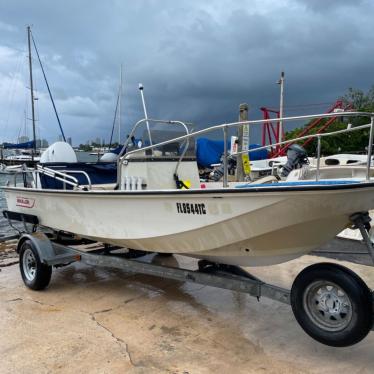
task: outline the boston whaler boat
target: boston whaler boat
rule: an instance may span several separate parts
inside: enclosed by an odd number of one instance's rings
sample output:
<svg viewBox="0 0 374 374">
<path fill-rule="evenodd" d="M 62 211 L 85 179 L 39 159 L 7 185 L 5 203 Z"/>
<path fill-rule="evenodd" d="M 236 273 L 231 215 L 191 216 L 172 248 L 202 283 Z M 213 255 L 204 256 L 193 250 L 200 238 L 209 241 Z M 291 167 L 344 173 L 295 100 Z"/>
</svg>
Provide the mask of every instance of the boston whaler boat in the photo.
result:
<svg viewBox="0 0 374 374">
<path fill-rule="evenodd" d="M 8 219 L 16 219 L 51 229 L 55 232 L 68 232 L 82 238 L 139 251 L 188 255 L 203 260 L 207 263 L 246 266 L 271 265 L 291 260 L 309 252 L 328 241 L 345 228 L 354 224 L 364 233 L 368 217 L 363 213 L 374 208 L 374 183 L 369 176 L 374 122 L 372 113 L 349 112 L 284 118 L 285 121 L 334 116 L 362 116 L 372 118 L 369 124 L 344 130 L 348 132 L 370 129 L 366 174 L 355 178 L 321 179 L 317 170 L 315 180 L 295 179 L 278 181 L 267 178 L 252 183 L 242 182 L 228 182 L 227 166 L 229 157 L 227 147 L 228 130 L 239 126 L 254 125 L 264 121 L 250 121 L 219 125 L 191 133 L 183 122 L 145 119 L 135 124 L 129 139 L 146 123 L 149 145 L 120 155 L 118 159 L 118 177 L 116 186 L 110 185 L 97 191 L 92 184 L 81 185 L 72 177 L 61 173 L 53 176 L 68 186 L 65 190 L 41 189 L 40 176 L 50 172 L 41 166 L 32 173 L 31 182 L 23 178 L 23 186 L 4 186 L 8 209 L 4 214 Z M 372 294 L 362 280 L 348 269 L 332 264 L 308 267 L 296 278 L 289 298 L 296 318 L 307 333 L 323 343 L 336 346 L 351 345 L 364 338 L 372 326 Z M 224 168 L 223 183 L 200 182 L 192 139 L 198 135 L 219 130 L 223 131 L 225 148 L 223 160 Z M 39 269 L 59 264 L 43 254 L 41 232 L 22 235 L 19 244 L 21 271 L 26 285 L 37 290 L 46 287 L 50 278 Z M 152 143 L 150 122 L 160 126 L 181 126 L 187 134 L 156 144 Z M 320 135 L 318 135 L 318 158 L 320 158 Z"/>
</svg>

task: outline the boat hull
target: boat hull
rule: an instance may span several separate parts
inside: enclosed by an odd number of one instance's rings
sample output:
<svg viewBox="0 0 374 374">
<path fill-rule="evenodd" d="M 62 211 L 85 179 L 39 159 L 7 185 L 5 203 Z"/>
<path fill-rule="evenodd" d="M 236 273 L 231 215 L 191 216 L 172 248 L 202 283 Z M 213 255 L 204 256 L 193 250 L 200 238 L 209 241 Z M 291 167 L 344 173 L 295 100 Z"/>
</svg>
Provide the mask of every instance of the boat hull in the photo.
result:
<svg viewBox="0 0 374 374">
<path fill-rule="evenodd" d="M 41 225 L 55 229 L 71 232 L 86 238 L 140 250 L 169 253 L 180 253 L 217 262 L 247 266 L 268 265 L 287 261 L 307 253 L 334 237 L 350 223 L 349 216 L 354 213 L 374 208 L 374 184 L 358 184 L 347 186 L 330 186 L 302 188 L 262 188 L 218 190 L 143 191 L 112 191 L 108 192 L 94 191 L 85 192 L 77 191 L 35 190 L 24 188 L 4 188 L 9 210 L 36 215 L 39 219 Z"/>
</svg>

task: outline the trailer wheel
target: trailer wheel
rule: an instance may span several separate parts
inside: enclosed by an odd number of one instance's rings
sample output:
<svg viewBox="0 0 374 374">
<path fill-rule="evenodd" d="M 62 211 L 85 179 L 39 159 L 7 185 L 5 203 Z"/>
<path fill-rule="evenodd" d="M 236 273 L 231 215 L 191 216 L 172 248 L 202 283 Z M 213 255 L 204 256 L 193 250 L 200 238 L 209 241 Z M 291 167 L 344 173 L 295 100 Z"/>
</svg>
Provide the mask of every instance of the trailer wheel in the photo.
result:
<svg viewBox="0 0 374 374">
<path fill-rule="evenodd" d="M 26 286 L 34 290 L 40 290 L 45 289 L 48 285 L 50 281 L 52 272 L 52 267 L 42 263 L 40 259 L 39 255 L 33 244 L 30 240 L 25 240 L 22 244 L 19 253 L 19 264 L 22 278 Z"/>
<path fill-rule="evenodd" d="M 365 283 L 357 274 L 345 267 L 330 263 L 319 263 L 306 268 L 296 277 L 291 290 L 291 304 L 293 312 L 298 322 L 305 332 L 318 341 L 329 346 L 340 347 L 350 346 L 362 340 L 369 332 L 373 324 L 372 305 L 372 297 L 371 292 Z"/>
</svg>

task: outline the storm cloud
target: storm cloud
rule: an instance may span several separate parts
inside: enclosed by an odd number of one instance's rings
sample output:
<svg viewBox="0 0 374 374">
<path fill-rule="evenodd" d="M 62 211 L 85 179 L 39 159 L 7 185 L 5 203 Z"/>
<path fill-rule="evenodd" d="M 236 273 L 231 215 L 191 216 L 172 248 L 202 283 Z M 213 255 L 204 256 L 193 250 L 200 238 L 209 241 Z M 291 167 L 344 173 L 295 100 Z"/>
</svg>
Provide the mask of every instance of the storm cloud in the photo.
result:
<svg viewBox="0 0 374 374">
<path fill-rule="evenodd" d="M 140 81 L 144 84 L 149 116 L 153 118 L 179 119 L 194 123 L 198 127 L 237 120 L 238 105 L 243 102 L 249 102 L 251 118 L 260 118 L 259 106 L 269 106 L 275 108 L 279 105 L 279 87 L 275 83 L 282 69 L 286 74 L 285 99 L 285 114 L 292 115 L 303 110 L 310 112 L 311 108 L 323 111 L 350 87 L 366 90 L 373 84 L 372 67 L 374 63 L 372 21 L 374 3 L 368 0 L 355 1 L 289 0 L 276 1 L 262 0 L 217 0 L 204 3 L 196 0 L 184 0 L 90 1 L 86 0 L 58 2 L 44 0 L 28 1 L 15 0 L 11 1 L 0 0 L 0 142 L 16 139 L 24 122 L 24 111 L 29 111 L 26 25 L 31 25 L 66 134 L 72 137 L 75 145 L 97 137 L 109 139 L 119 81 L 119 65 L 123 64 L 124 81 L 122 106 L 123 134 L 128 133 L 133 123 L 144 116 L 137 87 Z M 58 128 L 43 80 L 34 55 L 38 124 L 41 137 L 54 141 L 58 135 Z M 324 103 L 320 106 L 302 108 L 298 105 Z"/>
</svg>

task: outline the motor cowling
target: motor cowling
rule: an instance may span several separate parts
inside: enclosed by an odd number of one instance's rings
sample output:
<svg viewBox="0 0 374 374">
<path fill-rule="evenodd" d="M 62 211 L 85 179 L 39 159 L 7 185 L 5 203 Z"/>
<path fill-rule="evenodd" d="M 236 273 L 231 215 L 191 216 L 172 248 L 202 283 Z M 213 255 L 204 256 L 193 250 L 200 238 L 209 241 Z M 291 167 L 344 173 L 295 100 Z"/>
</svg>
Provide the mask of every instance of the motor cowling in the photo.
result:
<svg viewBox="0 0 374 374">
<path fill-rule="evenodd" d="M 293 144 L 287 148 L 287 161 L 283 168 L 282 169 L 281 176 L 283 177 L 287 177 L 292 170 L 301 168 L 304 165 L 310 164 L 308 159 L 306 150 L 301 146 L 297 144 Z"/>
</svg>

